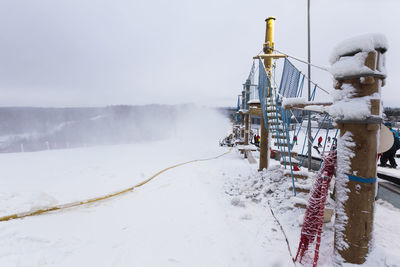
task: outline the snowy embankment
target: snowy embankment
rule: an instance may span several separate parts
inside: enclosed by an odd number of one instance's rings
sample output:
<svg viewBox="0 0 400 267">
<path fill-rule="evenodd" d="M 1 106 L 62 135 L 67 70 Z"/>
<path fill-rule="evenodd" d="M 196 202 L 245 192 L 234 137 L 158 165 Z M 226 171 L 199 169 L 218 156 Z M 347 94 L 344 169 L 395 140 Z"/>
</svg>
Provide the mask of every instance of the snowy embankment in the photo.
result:
<svg viewBox="0 0 400 267">
<path fill-rule="evenodd" d="M 302 222 L 305 210 L 294 207 L 294 203 L 307 197 L 305 193 L 298 193 L 296 198 L 290 188 L 291 183 L 290 178 L 283 177 L 285 170 L 280 167 L 276 161 L 271 160 L 271 167 L 266 171 L 245 177 L 240 177 L 229 182 L 228 191 L 236 203 L 241 203 L 245 205 L 250 202 L 257 203 L 266 210 L 272 208 L 284 230 L 289 242 L 292 255 L 295 256 L 298 247 Z M 366 263 L 360 265 L 365 267 L 388 266 L 399 266 L 400 258 L 397 252 L 400 251 L 400 233 L 397 228 L 400 223 L 400 210 L 395 208 L 390 204 L 379 199 L 376 204 L 374 231 L 375 246 L 368 258 Z M 333 266 L 332 258 L 333 252 L 334 228 L 334 216 L 330 222 L 323 225 L 322 240 L 320 249 L 319 266 Z M 312 266 L 313 252 L 314 245 L 313 245 L 303 263 L 307 266 Z M 308 181 L 300 182 L 304 185 L 313 183 L 312 182 L 316 175 L 311 175 Z M 328 200 L 327 206 L 334 207 L 334 201 Z M 361 266 L 359 265 L 345 264 L 342 266 Z M 289 254 L 288 249 L 285 248 L 287 255 Z M 280 231 L 278 227 L 274 229 Z"/>
</svg>

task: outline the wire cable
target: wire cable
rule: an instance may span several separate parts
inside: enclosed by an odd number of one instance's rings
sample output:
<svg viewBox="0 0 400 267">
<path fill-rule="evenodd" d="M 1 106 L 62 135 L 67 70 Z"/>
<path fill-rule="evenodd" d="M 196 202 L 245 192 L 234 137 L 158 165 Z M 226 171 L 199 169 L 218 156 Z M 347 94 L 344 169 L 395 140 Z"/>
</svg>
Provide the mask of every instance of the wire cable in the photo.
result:
<svg viewBox="0 0 400 267">
<path fill-rule="evenodd" d="M 277 223 L 280 228 L 281 231 L 285 239 L 287 245 L 288 251 L 294 265 L 295 266 L 297 266 L 295 260 L 291 251 L 290 244 L 287 236 L 282 225 L 278 219 L 275 215 L 274 211 L 273 210 L 269 201 L 268 199 L 267 203 L 271 213 L 274 218 L 275 222 Z"/>
<path fill-rule="evenodd" d="M 276 49 L 272 49 L 277 52 L 285 55 L 290 58 L 292 58 L 298 61 L 311 66 L 319 69 L 330 73 L 328 69 L 324 67 L 319 66 L 308 62 L 304 60 L 298 58 L 290 55 L 286 53 L 280 51 Z"/>
</svg>

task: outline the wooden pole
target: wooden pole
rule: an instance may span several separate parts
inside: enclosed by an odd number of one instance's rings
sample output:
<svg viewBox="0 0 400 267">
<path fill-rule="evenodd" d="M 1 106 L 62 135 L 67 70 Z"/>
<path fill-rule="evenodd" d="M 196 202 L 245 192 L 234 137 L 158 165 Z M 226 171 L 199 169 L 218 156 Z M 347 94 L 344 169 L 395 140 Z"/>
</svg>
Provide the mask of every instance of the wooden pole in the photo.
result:
<svg viewBox="0 0 400 267">
<path fill-rule="evenodd" d="M 245 114 L 241 113 L 241 120 L 240 133 L 240 137 L 242 140 L 240 141 L 243 141 L 244 137 L 244 115 Z"/>
<path fill-rule="evenodd" d="M 261 122 L 261 133 L 260 152 L 259 171 L 262 171 L 264 168 L 268 168 L 268 162 L 269 140 L 269 134 L 265 126 L 269 122 L 264 120 L 262 115 Z M 270 17 L 266 19 L 266 29 L 265 42 L 263 46 L 263 50 L 265 54 L 272 54 L 274 49 L 274 23 L 275 17 Z M 271 79 L 272 57 L 265 57 L 264 60 L 264 65 L 268 75 Z M 268 89 L 265 95 L 269 96 L 269 91 Z"/>
<path fill-rule="evenodd" d="M 250 99 L 250 88 L 251 82 L 250 80 L 246 80 L 245 87 L 245 102 L 246 110 L 247 110 L 244 116 L 245 116 L 245 137 L 244 144 L 247 145 L 249 144 L 249 127 L 250 129 L 249 122 L 249 114 L 248 109 L 249 111 L 248 103 L 247 103 Z"/>
<path fill-rule="evenodd" d="M 249 115 L 247 112 L 245 115 L 245 136 L 244 145 L 248 145 L 249 143 Z"/>
<path fill-rule="evenodd" d="M 245 117 L 244 113 L 245 105 L 245 92 L 246 91 L 242 90 L 242 97 L 241 114 L 241 133 L 240 135 L 241 139 L 244 139 L 245 135 L 245 128 L 244 130 L 245 124 Z"/>
<path fill-rule="evenodd" d="M 240 137 L 240 126 L 241 122 L 240 105 L 240 100 L 241 94 L 239 94 L 238 97 L 238 107 L 237 107 L 238 109 L 236 113 L 236 124 L 234 128 L 234 135 L 235 139 L 239 139 Z"/>
<path fill-rule="evenodd" d="M 374 212 L 375 185 L 376 179 L 377 140 L 378 132 L 380 129 L 380 86 L 383 78 L 365 75 L 361 77 L 350 77 L 338 80 L 335 88 L 342 91 L 343 85 L 347 86 L 351 85 L 355 89 L 355 93 L 351 98 L 357 98 L 374 95 L 370 101 L 371 118 L 367 120 L 354 121 L 338 121 L 338 128 L 340 129 L 341 143 L 338 147 L 338 171 L 349 168 L 349 173 L 341 174 L 339 172 L 337 179 L 340 179 L 340 190 L 338 185 L 339 180 L 336 181 L 337 194 L 336 201 L 336 205 L 340 210 L 336 210 L 335 253 L 341 255 L 345 262 L 356 264 L 361 264 L 365 262 L 371 243 L 372 231 Z M 373 70 L 376 70 L 377 60 L 383 60 L 380 51 L 369 52 L 365 62 L 366 66 Z M 354 155 L 353 157 L 349 156 L 350 163 L 346 160 L 339 160 L 344 153 L 343 149 L 348 149 L 352 151 Z M 345 133 L 352 139 L 346 143 L 342 140 Z M 342 246 L 346 242 L 348 246 Z M 339 196 L 339 189 L 341 192 Z"/>
</svg>

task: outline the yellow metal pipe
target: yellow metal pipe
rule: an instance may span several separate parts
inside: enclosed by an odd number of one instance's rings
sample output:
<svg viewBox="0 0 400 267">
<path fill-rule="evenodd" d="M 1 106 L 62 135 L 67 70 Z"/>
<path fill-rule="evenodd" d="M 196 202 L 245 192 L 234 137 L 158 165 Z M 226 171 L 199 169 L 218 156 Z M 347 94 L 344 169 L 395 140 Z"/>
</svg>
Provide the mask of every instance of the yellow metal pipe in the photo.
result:
<svg viewBox="0 0 400 267">
<path fill-rule="evenodd" d="M 266 33 L 266 43 L 270 42 L 270 47 L 274 48 L 273 47 L 274 31 L 274 24 L 275 18 L 273 17 L 268 17 L 266 20 L 267 24 Z M 269 54 L 271 53 L 266 53 Z M 271 52 L 272 54 L 272 51 Z"/>
<path fill-rule="evenodd" d="M 266 35 L 265 39 L 264 50 L 263 48 L 265 54 L 272 54 L 274 49 L 274 24 L 275 18 L 273 17 L 268 17 L 266 20 Z M 272 66 L 272 58 L 270 58 L 266 57 L 265 59 L 264 57 L 264 65 L 268 74 L 270 74 L 270 70 Z"/>
</svg>

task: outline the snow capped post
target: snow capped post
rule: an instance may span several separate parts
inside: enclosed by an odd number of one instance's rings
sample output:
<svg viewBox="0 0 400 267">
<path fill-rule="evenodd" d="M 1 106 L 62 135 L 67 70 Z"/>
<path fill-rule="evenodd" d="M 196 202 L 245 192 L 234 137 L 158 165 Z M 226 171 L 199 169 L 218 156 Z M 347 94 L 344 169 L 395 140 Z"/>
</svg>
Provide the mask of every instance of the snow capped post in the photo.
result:
<svg viewBox="0 0 400 267">
<path fill-rule="evenodd" d="M 380 102 L 380 90 L 386 76 L 384 66 L 384 54 L 387 49 L 386 38 L 378 34 L 372 34 L 350 39 L 338 45 L 331 57 L 331 72 L 336 80 L 334 100 L 333 105 L 329 107 L 329 114 L 334 117 L 340 130 L 340 137 L 338 141 L 338 163 L 336 179 L 336 210 L 335 233 L 335 256 L 338 264 L 344 261 L 355 264 L 360 264 L 364 263 L 371 247 L 371 243 L 373 223 L 376 174 L 376 166 L 378 139 L 382 117 Z"/>
</svg>

